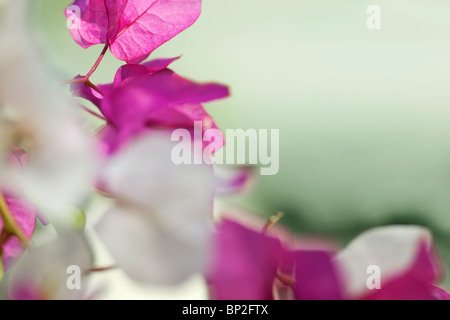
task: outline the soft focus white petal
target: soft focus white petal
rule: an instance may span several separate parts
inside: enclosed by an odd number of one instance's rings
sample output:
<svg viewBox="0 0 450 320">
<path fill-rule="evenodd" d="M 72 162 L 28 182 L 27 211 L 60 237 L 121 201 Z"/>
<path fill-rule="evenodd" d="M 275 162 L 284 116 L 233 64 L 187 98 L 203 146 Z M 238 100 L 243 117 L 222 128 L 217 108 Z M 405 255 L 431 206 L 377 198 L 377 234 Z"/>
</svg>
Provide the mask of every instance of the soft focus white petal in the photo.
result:
<svg viewBox="0 0 450 320">
<path fill-rule="evenodd" d="M 64 234 L 62 237 L 26 252 L 24 256 L 16 266 L 12 269 L 8 279 L 9 298 L 20 299 L 28 298 L 21 295 L 22 292 L 27 289 L 40 296 L 41 299 L 51 300 L 58 299 L 82 299 L 87 288 L 85 278 L 81 277 L 81 288 L 70 290 L 67 285 L 67 279 L 74 273 L 68 273 L 68 266 L 78 266 L 82 276 L 86 270 L 92 266 L 92 254 L 85 240 L 82 236 L 73 234 Z"/>
<path fill-rule="evenodd" d="M 119 199 L 116 207 L 107 213 L 97 226 L 97 230 L 119 265 L 133 278 L 151 283 L 170 284 L 179 282 L 192 273 L 202 271 L 205 261 L 205 254 L 208 250 L 209 230 L 212 217 L 212 203 L 214 191 L 214 177 L 212 167 L 207 165 L 174 165 L 171 159 L 171 154 L 174 143 L 170 141 L 170 135 L 154 132 L 140 138 L 113 157 L 106 166 L 102 178 L 110 192 Z"/>
<path fill-rule="evenodd" d="M 337 261 L 345 275 L 349 292 L 352 295 L 358 295 L 363 293 L 367 288 L 367 279 L 371 275 L 367 273 L 367 268 L 372 265 L 379 266 L 381 271 L 381 277 L 385 279 L 392 277 L 406 270 L 412 263 L 418 252 L 420 244 L 424 241 L 431 245 L 432 239 L 431 234 L 428 229 L 418 226 L 388 226 L 386 227 L 380 227 L 368 230 L 357 237 L 343 250 L 338 254 Z"/>
</svg>

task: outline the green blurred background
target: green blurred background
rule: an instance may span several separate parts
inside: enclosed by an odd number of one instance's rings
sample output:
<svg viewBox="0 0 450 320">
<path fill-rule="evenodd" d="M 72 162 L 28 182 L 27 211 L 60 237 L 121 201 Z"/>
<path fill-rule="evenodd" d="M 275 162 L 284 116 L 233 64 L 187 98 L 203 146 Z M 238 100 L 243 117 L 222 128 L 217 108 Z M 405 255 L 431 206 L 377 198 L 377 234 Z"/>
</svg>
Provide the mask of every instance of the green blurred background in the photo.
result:
<svg viewBox="0 0 450 320">
<path fill-rule="evenodd" d="M 231 86 L 232 98 L 206 105 L 222 129 L 249 128 L 280 129 L 280 170 L 276 176 L 262 176 L 253 190 L 240 197 L 224 200 L 268 217 L 279 209 L 285 212 L 282 223 L 295 232 L 320 234 L 337 238 L 343 244 L 363 230 L 378 225 L 397 223 L 411 223 L 430 226 L 446 264 L 450 266 L 450 125 L 450 2 L 443 0 L 278 0 L 203 0 L 203 13 L 195 25 L 155 51 L 151 57 L 184 56 L 171 67 L 178 73 L 193 80 L 220 82 Z M 102 48 L 98 45 L 83 51 L 70 37 L 63 11 L 71 0 L 35 0 L 37 35 L 43 46 L 48 61 L 67 79 L 89 70 Z M 116 70 L 121 64 L 109 52 L 92 79 L 94 83 L 111 82 Z M 367 7 L 373 3 L 381 7 L 381 30 L 367 30 Z"/>
</svg>

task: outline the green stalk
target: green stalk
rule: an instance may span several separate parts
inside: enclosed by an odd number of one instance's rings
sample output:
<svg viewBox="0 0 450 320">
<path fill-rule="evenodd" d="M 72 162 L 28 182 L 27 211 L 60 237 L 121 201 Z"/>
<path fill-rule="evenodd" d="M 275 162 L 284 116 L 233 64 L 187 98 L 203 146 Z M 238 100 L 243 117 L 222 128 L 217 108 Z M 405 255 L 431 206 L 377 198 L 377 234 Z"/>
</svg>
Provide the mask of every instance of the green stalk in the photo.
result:
<svg viewBox="0 0 450 320">
<path fill-rule="evenodd" d="M 13 217 L 8 207 L 5 199 L 2 193 L 0 191 L 0 214 L 4 224 L 3 229 L 8 233 L 15 236 L 27 247 L 29 246 L 29 242 L 23 231 L 21 229 Z"/>
</svg>

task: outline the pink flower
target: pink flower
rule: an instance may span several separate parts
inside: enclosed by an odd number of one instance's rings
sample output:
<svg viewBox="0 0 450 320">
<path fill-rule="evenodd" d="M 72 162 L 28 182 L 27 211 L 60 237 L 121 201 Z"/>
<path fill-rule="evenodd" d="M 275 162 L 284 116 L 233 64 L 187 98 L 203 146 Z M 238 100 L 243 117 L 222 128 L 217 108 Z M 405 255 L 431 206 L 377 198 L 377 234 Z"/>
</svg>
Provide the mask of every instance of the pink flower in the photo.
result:
<svg viewBox="0 0 450 320">
<path fill-rule="evenodd" d="M 84 49 L 96 44 L 107 44 L 115 57 L 129 63 L 138 63 L 145 59 L 152 51 L 178 34 L 193 24 L 200 15 L 201 7 L 201 0 L 176 0 L 172 1 L 162 0 L 77 0 L 72 4 L 80 8 L 80 17 L 76 17 L 70 6 L 66 11 L 66 17 L 74 22 L 70 32 L 73 40 Z"/>
<path fill-rule="evenodd" d="M 255 168 L 251 166 L 235 166 L 221 165 L 215 164 L 214 169 L 215 174 L 216 178 L 216 195 L 226 195 L 242 193 L 248 189 L 252 188 L 256 179 Z"/>
<path fill-rule="evenodd" d="M 296 300 L 340 300 L 344 298 L 344 294 L 339 269 L 336 265 L 333 260 L 335 252 L 331 250 L 317 249 L 305 250 L 298 250 L 292 253 L 295 267 L 294 272 L 295 285 L 293 286 L 294 296 Z"/>
<path fill-rule="evenodd" d="M 88 281 L 87 277 L 89 268 L 92 266 L 93 258 L 92 252 L 84 236 L 66 231 L 61 231 L 60 236 L 58 238 L 33 248 L 33 250 L 28 250 L 16 266 L 10 270 L 10 274 L 5 281 L 6 286 L 4 287 L 7 298 L 11 300 L 71 300 L 86 299 L 88 290 Z M 75 267 L 77 271 L 73 275 L 73 281 L 80 283 L 76 288 L 70 288 L 71 279 L 70 266 Z"/>
<path fill-rule="evenodd" d="M 96 226 L 96 230 L 119 267 L 132 278 L 145 283 L 162 284 L 174 284 L 184 280 L 193 274 L 203 272 L 207 259 L 207 254 L 210 241 L 214 190 L 214 179 L 213 168 L 208 165 L 175 165 L 171 160 L 171 152 L 174 144 L 170 139 L 170 133 L 162 131 L 156 132 L 148 131 L 131 142 L 107 159 L 101 177 L 106 190 L 115 200 Z"/>
<path fill-rule="evenodd" d="M 72 89 L 75 95 L 85 98 L 96 104 L 107 121 L 107 125 L 99 132 L 103 139 L 105 152 L 110 153 L 115 151 L 121 146 L 132 138 L 151 128 L 178 128 L 193 129 L 195 121 L 203 121 L 202 131 L 217 127 L 213 120 L 203 107 L 201 103 L 229 96 L 228 87 L 213 83 L 199 84 L 183 78 L 165 67 L 176 59 L 159 59 L 140 65 L 126 65 L 119 68 L 113 84 L 98 86 L 103 96 L 81 83 L 72 84 Z"/>
</svg>

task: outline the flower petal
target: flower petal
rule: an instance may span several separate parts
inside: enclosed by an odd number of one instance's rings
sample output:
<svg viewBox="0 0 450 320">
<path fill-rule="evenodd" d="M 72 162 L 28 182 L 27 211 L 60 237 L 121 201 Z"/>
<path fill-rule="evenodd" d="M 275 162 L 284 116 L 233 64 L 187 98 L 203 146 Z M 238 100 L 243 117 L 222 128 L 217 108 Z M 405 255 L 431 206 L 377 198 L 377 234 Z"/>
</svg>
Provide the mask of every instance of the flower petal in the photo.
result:
<svg viewBox="0 0 450 320">
<path fill-rule="evenodd" d="M 111 39 L 117 36 L 118 30 L 118 25 L 128 0 L 77 0 L 65 10 L 66 18 L 72 21 L 72 24 L 70 28 L 70 33 L 75 42 L 83 48 L 87 48 L 96 44 L 107 43 L 108 39 Z"/>
<path fill-rule="evenodd" d="M 278 267 L 282 259 L 283 253 L 280 241 L 278 239 L 267 236 L 261 233 L 247 228 L 233 221 L 225 219 L 220 223 L 216 234 L 215 245 L 211 254 L 213 255 L 209 277 L 211 284 L 211 294 L 213 299 L 231 300 L 264 300 L 273 299 L 273 287 Z"/>
<path fill-rule="evenodd" d="M 235 167 L 227 166 L 215 165 L 215 172 L 217 179 L 217 194 L 222 195 L 232 194 L 241 192 L 248 187 L 254 182 L 255 178 L 255 171 L 254 167 L 248 166 Z"/>
<path fill-rule="evenodd" d="M 118 59 L 132 63 L 138 63 L 143 60 L 155 49 L 194 23 L 200 15 L 201 7 L 201 0 L 77 0 L 66 9 L 66 17 L 74 22 L 70 29 L 72 39 L 84 49 L 96 44 L 109 44 L 112 54 Z"/>
<path fill-rule="evenodd" d="M 373 290 L 364 298 L 368 300 L 448 300 L 449 296 L 445 291 L 433 285 L 439 275 L 437 260 L 433 253 L 430 250 L 429 244 L 424 241 L 419 246 L 417 254 L 413 263 L 407 270 L 393 278 L 386 281 L 382 281 L 380 290 Z"/>
</svg>

